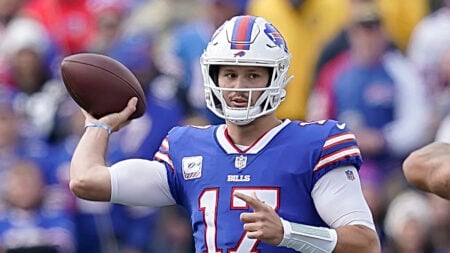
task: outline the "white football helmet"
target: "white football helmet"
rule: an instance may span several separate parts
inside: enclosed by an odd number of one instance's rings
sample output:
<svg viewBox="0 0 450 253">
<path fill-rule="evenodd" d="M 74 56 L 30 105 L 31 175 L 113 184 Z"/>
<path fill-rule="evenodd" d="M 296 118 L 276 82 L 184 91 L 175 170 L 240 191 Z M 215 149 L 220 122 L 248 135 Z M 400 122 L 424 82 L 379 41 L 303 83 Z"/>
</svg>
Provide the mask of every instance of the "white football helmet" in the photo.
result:
<svg viewBox="0 0 450 253">
<path fill-rule="evenodd" d="M 213 113 L 222 118 L 239 125 L 244 125 L 249 123 L 260 116 L 268 114 L 276 110 L 279 105 L 284 99 L 286 94 L 285 87 L 292 77 L 287 78 L 287 74 L 290 64 L 290 56 L 284 39 L 277 29 L 271 24 L 261 17 L 251 16 L 237 16 L 227 21 L 216 31 L 204 52 L 200 60 L 203 74 L 206 105 Z M 267 67 L 274 70 L 271 73 L 271 79 L 266 88 L 251 89 L 253 88 L 222 88 L 217 85 L 218 65 L 256 66 Z M 239 108 L 228 106 L 223 95 L 223 91 L 243 91 L 248 92 L 249 99 L 255 91 L 264 91 L 252 106 L 250 98 L 247 107 Z"/>
</svg>

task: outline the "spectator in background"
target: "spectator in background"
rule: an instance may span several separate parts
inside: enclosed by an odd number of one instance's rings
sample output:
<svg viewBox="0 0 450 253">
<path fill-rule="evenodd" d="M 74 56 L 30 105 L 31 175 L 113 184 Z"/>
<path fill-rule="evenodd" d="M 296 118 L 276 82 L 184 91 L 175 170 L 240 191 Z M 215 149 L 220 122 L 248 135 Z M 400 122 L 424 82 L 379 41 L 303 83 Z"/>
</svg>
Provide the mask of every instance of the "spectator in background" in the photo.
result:
<svg viewBox="0 0 450 253">
<path fill-rule="evenodd" d="M 26 118 L 31 125 L 30 129 L 34 130 L 34 134 L 45 140 L 49 138 L 52 133 L 54 125 L 54 116 L 59 103 L 67 94 L 64 86 L 59 82 L 55 81 L 51 68 L 57 58 L 54 46 L 48 34 L 43 26 L 38 22 L 29 18 L 16 18 L 9 26 L 3 37 L 3 42 L 0 46 L 0 51 L 5 53 L 5 63 L 9 65 L 10 86 L 14 87 L 18 93 L 16 104 L 18 109 L 22 110 Z"/>
<path fill-rule="evenodd" d="M 410 40 L 407 53 L 409 58 L 418 70 L 424 80 L 426 89 L 426 93 L 430 100 L 432 107 L 432 123 L 431 128 L 433 132 L 433 136 L 439 125 L 443 119 L 450 110 L 450 98 L 449 100 L 450 90 L 449 81 L 450 71 L 448 70 L 450 62 L 450 0 L 441 0 L 443 4 L 441 8 L 424 18 L 415 28 Z"/>
<path fill-rule="evenodd" d="M 95 18 L 88 4 L 89 0 L 28 0 L 23 8 L 24 15 L 35 19 L 44 25 L 49 33 L 52 39 L 61 50 L 63 55 L 68 55 L 86 51 L 88 43 L 96 33 Z"/>
<path fill-rule="evenodd" d="M 22 149 L 25 149 L 26 147 L 22 142 L 21 134 L 20 130 L 21 128 L 22 118 L 20 114 L 14 109 L 14 92 L 9 89 L 5 87 L 0 86 L 0 181 L 0 189 L 3 184 L 3 174 L 20 155 L 22 155 Z M 26 150 L 25 153 L 29 153 Z"/>
<path fill-rule="evenodd" d="M 319 77 L 321 81 L 321 76 L 328 77 L 327 83 L 317 85 L 317 91 L 326 93 L 321 96 L 326 103 L 320 106 L 330 109 L 322 115 L 315 113 L 313 119 L 333 118 L 346 123 L 354 132 L 357 137 L 362 153 L 366 160 L 372 162 L 386 173 L 397 172 L 401 161 L 409 152 L 421 145 L 429 138 L 428 128 L 428 107 L 424 96 L 422 80 L 409 63 L 400 52 L 390 49 L 387 37 L 381 25 L 381 17 L 376 6 L 369 2 L 362 2 L 356 5 L 347 31 L 350 44 L 350 49 L 341 55 L 337 64 L 330 72 L 321 72 Z"/>
<path fill-rule="evenodd" d="M 390 253 L 437 253 L 431 245 L 432 227 L 431 211 L 428 200 L 423 194 L 410 190 L 404 190 L 397 195 L 390 203 L 388 207 L 385 222 L 385 230 L 389 240 L 385 252 Z"/>
<path fill-rule="evenodd" d="M 0 195 L 1 193 L 5 182 L 5 178 L 3 175 L 12 165 L 16 161 L 22 158 L 27 158 L 36 160 L 43 164 L 45 160 L 49 155 L 48 145 L 35 136 L 36 135 L 29 134 L 29 125 L 23 116 L 14 105 L 17 93 L 10 89 L 0 86 Z"/>
<path fill-rule="evenodd" d="M 19 12 L 21 8 L 24 3 L 24 0 L 0 0 L 0 48 L 4 47 L 2 46 L 5 34 L 7 34 L 9 29 L 9 25 L 19 16 Z M 11 83 L 8 71 L 8 65 L 5 61 L 5 54 L 7 51 L 3 49 L 0 49 L 0 85 L 7 85 Z"/>
<path fill-rule="evenodd" d="M 189 117 L 186 124 L 211 124 L 220 123 L 224 122 L 207 109 L 204 99 L 203 79 L 199 63 L 200 57 L 204 50 L 214 31 L 225 21 L 233 16 L 242 14 L 246 11 L 247 0 L 204 0 L 201 9 L 202 12 L 199 18 L 185 24 L 175 27 L 170 37 L 169 52 L 165 60 L 171 69 L 168 72 L 178 77 L 182 84 L 185 94 L 185 105 L 188 109 Z"/>
<path fill-rule="evenodd" d="M 295 77 L 287 89 L 288 95 L 285 102 L 280 108 L 278 113 L 281 118 L 288 118 L 305 119 L 307 115 L 308 101 L 309 95 L 315 81 L 315 69 L 319 58 L 325 58 L 319 61 L 327 61 L 337 55 L 336 51 L 340 52 L 348 48 L 344 33 L 339 33 L 346 25 L 351 12 L 349 8 L 354 2 L 377 2 L 380 6 L 380 14 L 383 18 L 387 32 L 399 48 L 404 49 L 408 41 L 411 31 L 415 25 L 428 11 L 428 0 L 417 0 L 413 1 L 405 0 L 342 0 L 338 1 L 316 0 L 251 0 L 249 4 L 248 13 L 255 15 L 263 16 L 279 27 L 289 45 L 293 57 L 291 73 Z M 322 57 L 320 55 L 323 49 L 334 36 L 338 37 L 343 44 L 337 44 L 337 48 L 331 50 Z"/>
<path fill-rule="evenodd" d="M 107 1 L 103 0 L 91 0 L 91 7 L 94 17 L 95 15 L 96 32 L 87 46 L 86 51 L 101 54 L 106 54 L 108 50 L 110 50 L 112 45 L 129 27 L 125 27 L 124 23 L 129 17 L 131 9 L 131 4 L 129 0 L 111 0 Z"/>
<path fill-rule="evenodd" d="M 6 209 L 0 214 L 0 248 L 4 250 L 15 250 L 19 249 L 32 251 L 33 248 L 38 252 L 51 252 L 70 253 L 75 252 L 76 243 L 74 240 L 74 225 L 72 220 L 69 215 L 51 204 L 46 195 L 45 181 L 38 163 L 26 159 L 15 162 L 8 170 L 5 177 L 5 194 L 2 196 L 5 200 L 7 204 Z"/>
<path fill-rule="evenodd" d="M 391 41 L 391 46 L 400 50 L 403 52 L 406 51 L 410 36 L 415 26 L 421 19 L 435 8 L 433 2 L 442 0 L 421 0 L 417 1 L 399 0 L 395 1 L 385 0 L 348 0 L 350 4 L 349 14 L 351 15 L 352 9 L 351 10 L 352 5 L 362 2 L 372 2 L 378 5 L 380 9 L 380 14 L 383 20 L 383 26 Z M 326 43 L 318 58 L 315 69 L 315 77 L 317 77 L 317 73 L 322 69 L 327 62 L 343 51 L 348 49 L 349 45 L 346 33 L 346 28 L 344 27 L 341 31 L 334 36 L 331 40 Z"/>
</svg>

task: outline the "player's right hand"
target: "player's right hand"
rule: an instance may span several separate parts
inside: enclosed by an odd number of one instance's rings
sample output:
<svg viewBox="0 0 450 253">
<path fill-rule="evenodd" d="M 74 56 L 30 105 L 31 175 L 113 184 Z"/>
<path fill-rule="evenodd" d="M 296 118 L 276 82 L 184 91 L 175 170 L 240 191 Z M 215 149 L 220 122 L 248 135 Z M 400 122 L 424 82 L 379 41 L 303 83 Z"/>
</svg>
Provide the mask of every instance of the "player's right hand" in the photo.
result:
<svg viewBox="0 0 450 253">
<path fill-rule="evenodd" d="M 91 115 L 89 113 L 82 109 L 82 111 L 85 117 L 85 123 L 94 122 L 99 122 L 106 125 L 110 127 L 113 132 L 119 130 L 123 127 L 127 125 L 130 121 L 129 119 L 132 114 L 136 111 L 136 107 L 138 99 L 137 97 L 134 97 L 129 100 L 127 105 L 121 112 L 108 114 L 98 119 L 96 119 Z"/>
</svg>

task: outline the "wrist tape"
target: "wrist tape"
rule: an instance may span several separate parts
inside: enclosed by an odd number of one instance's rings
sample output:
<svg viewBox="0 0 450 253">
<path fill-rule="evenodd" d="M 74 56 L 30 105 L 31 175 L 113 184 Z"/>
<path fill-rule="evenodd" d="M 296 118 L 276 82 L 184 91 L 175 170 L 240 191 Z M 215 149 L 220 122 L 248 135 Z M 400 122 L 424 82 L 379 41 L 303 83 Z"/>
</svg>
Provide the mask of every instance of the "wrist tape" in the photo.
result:
<svg viewBox="0 0 450 253">
<path fill-rule="evenodd" d="M 289 222 L 285 220 L 281 219 L 283 226 L 284 232 L 283 241 L 277 246 L 282 246 L 290 248 L 303 253 L 328 253 L 333 251 L 336 246 L 337 242 L 337 235 L 336 230 L 323 227 L 318 227 Z"/>
<path fill-rule="evenodd" d="M 108 135 L 110 135 L 112 131 L 111 129 L 108 125 L 98 122 L 88 122 L 90 123 L 86 123 L 84 127 L 85 129 L 89 127 L 98 127 L 102 128 L 107 131 Z"/>
</svg>

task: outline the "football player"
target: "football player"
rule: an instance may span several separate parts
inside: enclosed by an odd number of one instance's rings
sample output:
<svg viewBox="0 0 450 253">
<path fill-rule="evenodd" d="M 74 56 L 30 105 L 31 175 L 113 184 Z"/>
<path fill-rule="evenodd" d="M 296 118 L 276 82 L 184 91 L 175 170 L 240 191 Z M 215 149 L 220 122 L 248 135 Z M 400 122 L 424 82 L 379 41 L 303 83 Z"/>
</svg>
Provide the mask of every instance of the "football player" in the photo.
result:
<svg viewBox="0 0 450 253">
<path fill-rule="evenodd" d="M 211 111 L 226 121 L 223 125 L 176 127 L 170 131 L 152 160 L 130 159 L 107 166 L 103 158 L 107 147 L 109 133 L 117 131 L 127 123 L 128 116 L 135 110 L 137 99 L 133 97 L 121 113 L 115 113 L 96 119 L 84 111 L 87 126 L 72 159 L 70 174 L 70 187 L 78 197 L 89 200 L 108 201 L 129 205 L 141 205 L 158 207 L 178 204 L 187 209 L 191 219 L 196 252 L 246 252 L 279 252 L 381 252 L 371 213 L 363 197 L 358 172 L 362 160 L 355 137 L 343 122 L 328 120 L 313 122 L 302 122 L 276 118 L 275 111 L 286 95 L 285 88 L 291 77 L 287 75 L 290 64 L 290 55 L 284 39 L 275 27 L 263 18 L 252 16 L 237 16 L 226 22 L 216 31 L 201 58 L 206 104 Z"/>
</svg>

